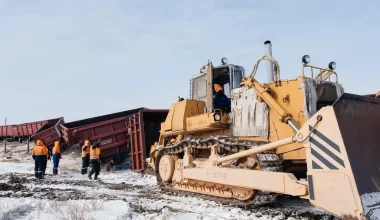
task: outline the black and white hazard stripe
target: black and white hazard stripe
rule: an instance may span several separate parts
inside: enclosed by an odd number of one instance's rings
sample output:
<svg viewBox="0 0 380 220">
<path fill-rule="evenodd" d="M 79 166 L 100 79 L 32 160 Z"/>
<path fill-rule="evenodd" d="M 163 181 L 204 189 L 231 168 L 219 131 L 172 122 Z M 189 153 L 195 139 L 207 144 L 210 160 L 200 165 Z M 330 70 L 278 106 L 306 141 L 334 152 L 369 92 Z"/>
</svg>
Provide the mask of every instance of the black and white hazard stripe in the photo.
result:
<svg viewBox="0 0 380 220">
<path fill-rule="evenodd" d="M 330 139 L 317 130 L 315 128 L 309 140 L 312 145 L 311 147 L 312 163 L 312 169 L 324 169 L 337 170 L 345 168 L 346 166 L 341 156 L 342 156 L 340 147 Z M 312 131 L 313 127 L 309 126 L 309 130 Z"/>
</svg>

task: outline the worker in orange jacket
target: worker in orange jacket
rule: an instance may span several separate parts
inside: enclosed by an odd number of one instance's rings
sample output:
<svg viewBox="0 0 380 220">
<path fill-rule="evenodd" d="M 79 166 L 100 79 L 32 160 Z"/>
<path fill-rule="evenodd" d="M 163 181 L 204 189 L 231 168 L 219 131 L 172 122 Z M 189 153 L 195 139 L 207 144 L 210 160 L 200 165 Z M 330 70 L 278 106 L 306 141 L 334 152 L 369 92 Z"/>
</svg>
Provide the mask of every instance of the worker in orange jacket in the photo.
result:
<svg viewBox="0 0 380 220">
<path fill-rule="evenodd" d="M 90 147 L 91 149 L 90 141 L 88 140 L 86 140 L 84 144 L 84 146 L 82 146 L 82 171 L 81 173 L 82 175 L 87 174 L 88 166 L 89 168 L 90 152 Z"/>
<path fill-rule="evenodd" d="M 100 155 L 101 153 L 100 148 L 100 144 L 101 143 L 98 142 L 94 143 L 90 150 L 90 165 L 91 169 L 88 176 L 90 180 L 91 178 L 92 180 L 92 176 L 95 172 L 95 174 L 94 180 L 97 180 L 100 170 Z"/>
<path fill-rule="evenodd" d="M 380 98 L 380 91 L 378 91 L 375 96 L 375 98 Z"/>
<path fill-rule="evenodd" d="M 32 152 L 32 157 L 35 161 L 35 177 L 39 179 L 43 179 L 43 173 L 45 165 L 45 162 L 47 158 L 48 152 L 46 147 L 44 147 L 43 143 L 41 140 L 37 140 L 36 145 L 33 149 Z"/>
<path fill-rule="evenodd" d="M 53 164 L 53 175 L 57 175 L 58 173 L 58 168 L 60 159 L 62 158 L 61 155 L 60 143 L 59 141 L 55 141 L 54 144 L 54 146 L 52 150 Z"/>
</svg>

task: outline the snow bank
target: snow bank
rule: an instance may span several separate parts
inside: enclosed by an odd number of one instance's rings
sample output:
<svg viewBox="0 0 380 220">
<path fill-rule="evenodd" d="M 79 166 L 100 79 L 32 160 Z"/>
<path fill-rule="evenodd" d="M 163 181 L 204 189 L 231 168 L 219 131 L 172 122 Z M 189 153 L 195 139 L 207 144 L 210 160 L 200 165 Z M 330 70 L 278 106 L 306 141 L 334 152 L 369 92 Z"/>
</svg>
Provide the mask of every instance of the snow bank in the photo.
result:
<svg viewBox="0 0 380 220">
<path fill-rule="evenodd" d="M 11 172 L 22 173 L 34 174 L 34 162 L 33 164 L 31 160 L 30 162 L 22 163 L 14 163 L 4 162 L 0 162 L 0 174 L 11 173 Z"/>
<path fill-rule="evenodd" d="M 32 149 L 34 148 L 34 144 L 30 143 L 29 149 L 29 153 L 27 150 L 27 146 L 25 143 L 11 142 L 7 142 L 7 152 L 8 153 L 4 154 L 4 145 L 5 144 L 1 143 L 0 148 L 0 161 L 15 162 L 23 162 L 32 160 L 31 153 Z"/>
<path fill-rule="evenodd" d="M 199 219 L 208 220 L 213 220 L 226 219 L 219 217 L 205 216 L 201 214 L 181 212 L 174 212 L 168 208 L 164 208 L 156 213 L 141 213 L 137 212 L 126 202 L 121 200 L 107 201 L 98 200 L 92 201 L 79 200 L 77 201 L 58 201 L 38 200 L 29 198 L 21 199 L 15 199 L 5 198 L 0 201 L 0 219 L 37 219 L 41 220 L 62 219 L 79 219 L 88 220 L 92 219 L 123 220 L 130 220 L 134 219 L 139 220 L 146 220 L 150 219 L 155 220 L 169 219 L 172 220 L 176 219 L 187 220 Z M 269 219 L 267 218 L 252 218 L 255 219 Z"/>
<path fill-rule="evenodd" d="M 113 173 L 101 173 L 99 177 L 101 178 L 103 182 L 114 183 L 126 183 L 134 185 L 148 185 L 153 186 L 157 184 L 156 178 L 154 176 L 148 175 L 144 175 L 130 171 L 117 171 Z"/>
</svg>

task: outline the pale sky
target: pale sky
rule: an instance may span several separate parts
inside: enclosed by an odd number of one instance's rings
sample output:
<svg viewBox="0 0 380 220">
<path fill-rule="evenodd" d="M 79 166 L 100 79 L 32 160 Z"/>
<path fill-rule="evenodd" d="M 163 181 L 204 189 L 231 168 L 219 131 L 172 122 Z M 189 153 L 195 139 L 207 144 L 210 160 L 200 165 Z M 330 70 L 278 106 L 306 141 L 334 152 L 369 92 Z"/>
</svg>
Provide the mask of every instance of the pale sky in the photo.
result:
<svg viewBox="0 0 380 220">
<path fill-rule="evenodd" d="M 380 29 L 379 1 L 289 1 L 229 1 L 225 0 L 213 1 L 204 0 L 176 1 L 129 1 L 125 0 L 103 1 L 92 0 L 76 1 L 0 0 L 0 69 L 1 79 L 0 92 L 2 99 L 0 110 L 0 125 L 4 117 L 8 118 L 7 124 L 15 124 L 64 116 L 66 122 L 140 107 L 167 109 L 178 97 L 189 97 L 189 80 L 209 59 L 217 66 L 221 58 L 227 56 L 229 63 L 242 65 L 249 74 L 256 59 L 264 53 L 264 41 L 271 40 L 273 47 L 273 56 L 280 64 L 282 78 L 293 78 L 301 74 L 301 57 L 305 54 L 311 55 L 311 64 L 325 68 L 330 61 L 336 61 L 339 80 L 347 92 L 359 94 L 376 93 L 380 88 L 380 72 L 378 68 Z M 266 78 L 265 62 L 257 74 L 257 78 L 264 82 Z"/>
</svg>

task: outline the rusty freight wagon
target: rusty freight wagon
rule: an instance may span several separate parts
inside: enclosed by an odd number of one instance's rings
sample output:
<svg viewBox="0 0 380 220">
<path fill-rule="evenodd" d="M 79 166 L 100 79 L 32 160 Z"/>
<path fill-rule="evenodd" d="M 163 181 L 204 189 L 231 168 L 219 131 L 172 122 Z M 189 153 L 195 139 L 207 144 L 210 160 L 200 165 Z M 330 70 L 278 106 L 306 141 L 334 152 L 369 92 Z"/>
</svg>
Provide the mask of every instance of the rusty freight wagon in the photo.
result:
<svg viewBox="0 0 380 220">
<path fill-rule="evenodd" d="M 7 138 L 9 142 L 10 141 L 12 141 L 9 139 L 12 139 L 13 127 L 16 125 L 8 125 L 4 126 L 0 126 L 0 140 L 3 140 Z"/>
<path fill-rule="evenodd" d="M 158 110 L 143 108 L 137 108 L 131 110 L 95 117 L 72 122 L 66 123 L 60 125 L 63 140 L 70 146 L 75 144 L 79 144 L 82 146 L 85 140 L 90 140 L 92 144 L 95 141 L 100 139 L 102 154 L 102 160 L 112 159 L 118 162 L 122 162 L 129 154 L 131 157 L 132 170 L 139 170 L 144 169 L 145 159 L 149 153 L 150 146 L 156 141 L 159 136 L 161 122 L 164 122 L 169 110 Z"/>
<path fill-rule="evenodd" d="M 57 123 L 60 119 L 61 118 L 54 118 L 56 119 L 51 119 L 39 121 L 13 125 L 0 126 L 0 139 L 6 139 L 9 141 L 13 141 L 17 140 L 21 142 L 32 136 L 34 134 L 42 127 L 47 124 L 53 124 Z"/>
<path fill-rule="evenodd" d="M 44 125 L 34 134 L 30 137 L 36 142 L 38 140 L 42 140 L 49 149 L 53 147 L 55 141 L 58 141 L 63 142 L 62 137 L 61 131 L 59 125 L 65 123 L 64 121 L 64 117 L 60 117 L 58 121 L 51 121 L 48 123 Z"/>
<path fill-rule="evenodd" d="M 367 94 L 362 96 L 369 97 L 375 98 L 376 94 Z"/>
</svg>

